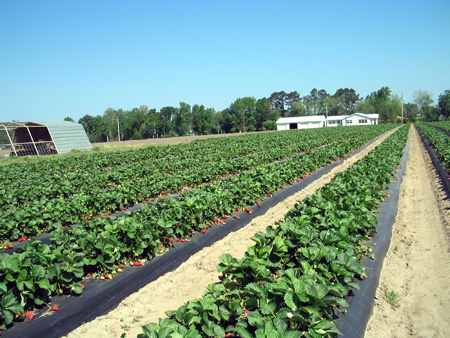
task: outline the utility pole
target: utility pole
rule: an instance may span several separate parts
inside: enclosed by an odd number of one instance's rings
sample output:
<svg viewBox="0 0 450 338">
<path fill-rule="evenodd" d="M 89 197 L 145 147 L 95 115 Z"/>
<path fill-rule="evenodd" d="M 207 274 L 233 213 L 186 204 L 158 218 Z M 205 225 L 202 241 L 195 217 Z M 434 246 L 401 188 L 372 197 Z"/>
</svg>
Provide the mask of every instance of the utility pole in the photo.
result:
<svg viewBox="0 0 450 338">
<path fill-rule="evenodd" d="M 120 131 L 119 120 L 119 116 L 117 116 L 117 120 L 118 134 L 118 140 L 120 143 Z"/>
<path fill-rule="evenodd" d="M 403 93 L 402 91 L 402 96 L 401 111 L 401 122 L 403 125 L 403 106 L 404 98 Z"/>
</svg>

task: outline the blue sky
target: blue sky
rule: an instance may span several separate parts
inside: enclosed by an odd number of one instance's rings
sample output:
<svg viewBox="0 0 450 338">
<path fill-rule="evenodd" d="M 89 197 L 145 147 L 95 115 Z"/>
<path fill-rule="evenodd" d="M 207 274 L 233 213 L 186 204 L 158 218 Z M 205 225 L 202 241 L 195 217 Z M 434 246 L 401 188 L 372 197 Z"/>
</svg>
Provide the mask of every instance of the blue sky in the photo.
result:
<svg viewBox="0 0 450 338">
<path fill-rule="evenodd" d="M 338 88 L 353 88 L 362 98 L 384 86 L 390 87 L 394 95 L 404 93 L 406 102 L 412 101 L 414 91 L 421 89 L 431 92 L 436 104 L 439 94 L 450 88 L 450 0 L 408 1 L 345 1 L 267 1 L 233 0 L 223 1 L 189 0 L 121 1 L 78 1 L 0 0 L 0 121 L 21 120 L 43 121 L 61 120 L 68 115 L 76 120 L 87 114 L 101 116 L 108 107 L 127 110 L 144 105 L 158 110 L 165 106 L 178 106 L 181 101 L 191 104 L 201 104 L 218 111 L 226 108 L 239 97 L 252 96 L 258 99 L 277 91 L 298 91 L 302 97 L 313 88 L 322 89 L 333 95 Z"/>
</svg>

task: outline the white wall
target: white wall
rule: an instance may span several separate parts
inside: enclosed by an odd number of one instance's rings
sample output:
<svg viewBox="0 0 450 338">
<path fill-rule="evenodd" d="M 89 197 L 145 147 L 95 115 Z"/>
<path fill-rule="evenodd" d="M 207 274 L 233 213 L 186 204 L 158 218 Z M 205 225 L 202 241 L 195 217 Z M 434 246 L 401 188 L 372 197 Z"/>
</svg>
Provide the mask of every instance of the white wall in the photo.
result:
<svg viewBox="0 0 450 338">
<path fill-rule="evenodd" d="M 277 130 L 289 130 L 289 124 L 277 124 Z"/>
</svg>

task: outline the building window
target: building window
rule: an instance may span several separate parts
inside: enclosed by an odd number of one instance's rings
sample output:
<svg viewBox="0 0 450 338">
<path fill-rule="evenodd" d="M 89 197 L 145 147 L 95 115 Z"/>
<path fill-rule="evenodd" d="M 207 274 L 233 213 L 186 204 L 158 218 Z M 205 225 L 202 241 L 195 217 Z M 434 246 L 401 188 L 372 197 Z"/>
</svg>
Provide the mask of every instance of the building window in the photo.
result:
<svg viewBox="0 0 450 338">
<path fill-rule="evenodd" d="M 347 124 L 352 124 L 353 121 L 351 120 L 347 120 Z"/>
<path fill-rule="evenodd" d="M 359 119 L 359 124 L 363 124 L 367 123 L 367 119 Z"/>
</svg>

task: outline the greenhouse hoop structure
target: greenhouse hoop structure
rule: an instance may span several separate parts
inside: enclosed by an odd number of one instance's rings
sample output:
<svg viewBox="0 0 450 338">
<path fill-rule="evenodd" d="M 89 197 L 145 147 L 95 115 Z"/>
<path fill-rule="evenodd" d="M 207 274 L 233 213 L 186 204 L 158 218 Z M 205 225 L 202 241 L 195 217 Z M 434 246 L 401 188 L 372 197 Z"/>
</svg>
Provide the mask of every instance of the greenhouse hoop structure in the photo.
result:
<svg viewBox="0 0 450 338">
<path fill-rule="evenodd" d="M 82 125 L 73 122 L 65 121 L 59 122 L 0 122 L 0 156 L 4 157 L 11 156 L 50 155 L 67 153 L 73 150 L 92 150 L 92 147 Z"/>
</svg>

